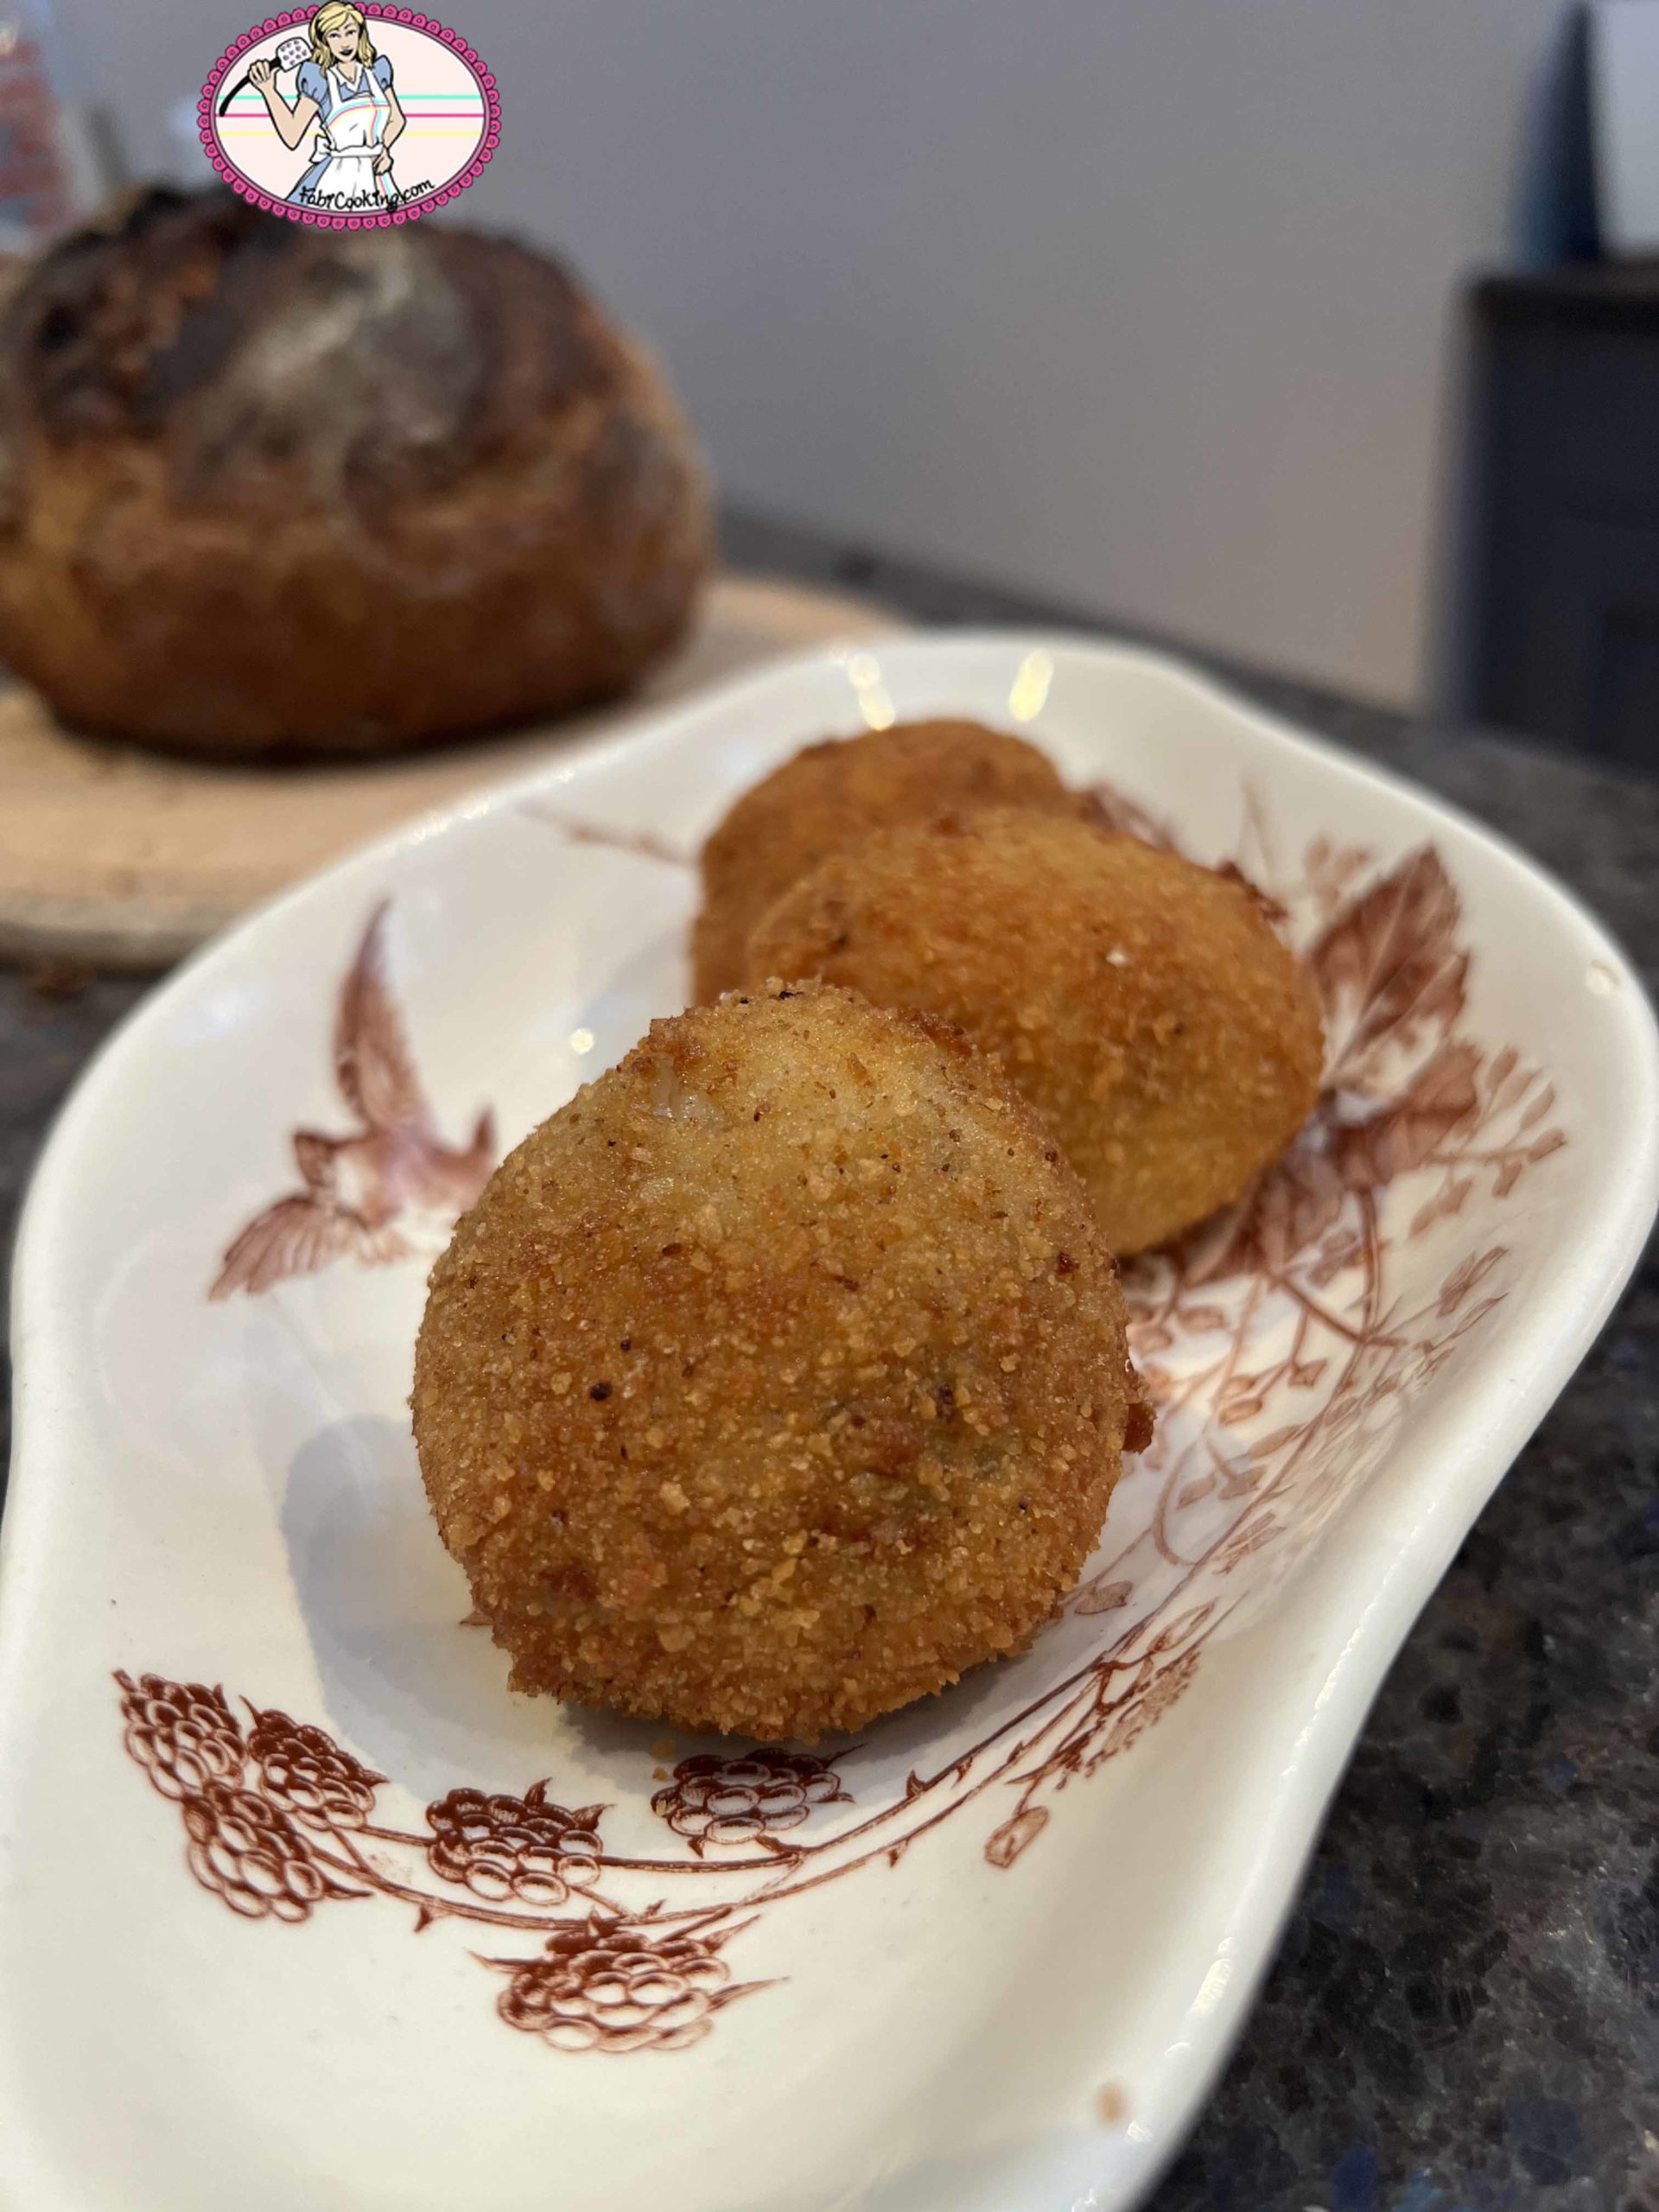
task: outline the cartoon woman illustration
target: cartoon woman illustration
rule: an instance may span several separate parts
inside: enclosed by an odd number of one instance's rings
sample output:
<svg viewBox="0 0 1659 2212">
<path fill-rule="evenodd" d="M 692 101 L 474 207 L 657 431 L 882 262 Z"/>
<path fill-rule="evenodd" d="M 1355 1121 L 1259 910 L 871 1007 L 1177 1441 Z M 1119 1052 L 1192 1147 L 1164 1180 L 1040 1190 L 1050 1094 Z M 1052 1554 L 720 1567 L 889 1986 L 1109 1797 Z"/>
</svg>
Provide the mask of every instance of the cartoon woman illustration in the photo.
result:
<svg viewBox="0 0 1659 2212">
<path fill-rule="evenodd" d="M 249 73 L 285 147 L 296 148 L 314 124 L 319 125 L 311 162 L 288 197 L 299 205 L 353 210 L 392 206 L 397 195 L 391 178 L 391 148 L 406 122 L 392 86 L 391 58 L 375 54 L 363 12 L 349 0 L 327 0 L 309 20 L 309 57 L 300 67 L 295 99 L 291 105 L 276 85 L 276 67 L 270 59 L 255 62 Z"/>
</svg>

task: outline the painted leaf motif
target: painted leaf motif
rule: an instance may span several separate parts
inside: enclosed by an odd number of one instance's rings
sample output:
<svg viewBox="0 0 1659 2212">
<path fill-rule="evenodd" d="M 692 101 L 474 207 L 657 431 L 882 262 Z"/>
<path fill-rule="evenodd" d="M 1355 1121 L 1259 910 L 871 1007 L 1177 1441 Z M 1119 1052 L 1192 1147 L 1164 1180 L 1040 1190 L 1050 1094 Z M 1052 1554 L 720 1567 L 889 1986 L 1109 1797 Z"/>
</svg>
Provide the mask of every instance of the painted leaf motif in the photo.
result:
<svg viewBox="0 0 1659 2212">
<path fill-rule="evenodd" d="M 1259 1486 L 1262 1471 L 1251 1458 L 1230 1463 L 1217 1459 L 1218 1497 L 1230 1500 L 1249 1495 Z M 1255 1446 L 1247 1444 L 1244 1449 L 1253 1452 Z"/>
<path fill-rule="evenodd" d="M 1330 1083 L 1338 1088 L 1375 1089 L 1381 1078 L 1380 1063 L 1385 1046 L 1408 1054 L 1444 1039 L 1463 1007 L 1467 961 L 1454 942 L 1460 911 L 1459 898 L 1436 852 L 1426 847 L 1409 857 L 1337 916 L 1313 950 L 1309 963 L 1321 996 L 1325 1019 Z"/>
<path fill-rule="evenodd" d="M 1519 1064 L 1519 1056 L 1513 1047 L 1505 1047 L 1497 1055 L 1487 1072 L 1487 1087 L 1496 1104 L 1498 1095 L 1509 1083 Z"/>
<path fill-rule="evenodd" d="M 1175 1341 L 1174 1333 L 1165 1324 L 1141 1320 L 1132 1320 L 1130 1326 L 1130 1347 L 1138 1358 L 1146 1354 L 1172 1348 Z"/>
<path fill-rule="evenodd" d="M 1355 1189 L 1376 1188 L 1426 1163 L 1462 1124 L 1473 1117 L 1478 1108 L 1477 1079 L 1481 1057 L 1477 1046 L 1459 1041 L 1443 1047 L 1420 1073 L 1398 1103 L 1369 1121 L 1344 1130 L 1338 1144 L 1344 1179 Z"/>
<path fill-rule="evenodd" d="M 368 1128 L 378 1129 L 405 1128 L 430 1133 L 432 1116 L 414 1063 L 401 1010 L 390 982 L 385 946 L 385 925 L 391 901 L 383 898 L 373 910 L 351 967 L 342 983 L 334 1024 L 334 1061 L 340 1094 Z"/>
<path fill-rule="evenodd" d="M 1219 1571 L 1224 1573 L 1230 1573 L 1254 1553 L 1274 1542 L 1280 1534 L 1277 1521 L 1270 1517 L 1240 1527 L 1219 1547 L 1216 1555 Z"/>
<path fill-rule="evenodd" d="M 1316 1287 L 1325 1287 L 1344 1272 L 1360 1262 L 1363 1251 L 1363 1242 L 1357 1231 L 1351 1229 L 1342 1230 L 1327 1240 L 1317 1254 L 1310 1271 L 1310 1280 Z"/>
<path fill-rule="evenodd" d="M 1499 1246 L 1466 1260 L 1446 1280 L 1435 1311 L 1440 1318 L 1449 1317 L 1506 1254 L 1506 1248 Z"/>
<path fill-rule="evenodd" d="M 1323 1109 L 1282 1160 L 1262 1178 L 1246 1199 L 1217 1213 L 1196 1230 L 1179 1249 L 1184 1281 L 1192 1289 L 1223 1282 L 1260 1266 L 1279 1273 L 1321 1238 L 1338 1219 L 1344 1202 L 1344 1185 L 1325 1148 Z"/>
<path fill-rule="evenodd" d="M 1198 1638 L 1209 1625 L 1217 1610 L 1217 1603 L 1214 1599 L 1178 1614 L 1147 1644 L 1145 1656 L 1148 1661 L 1159 1658 Z"/>
<path fill-rule="evenodd" d="M 1177 854 L 1182 849 L 1166 823 L 1111 783 L 1099 782 L 1091 787 L 1088 795 L 1100 826 L 1117 835 L 1130 836 L 1159 849 Z"/>
<path fill-rule="evenodd" d="M 1192 1333 L 1207 1333 L 1220 1331 L 1228 1325 L 1229 1316 L 1224 1308 L 1214 1306 L 1194 1305 L 1180 1308 L 1179 1318 L 1185 1331 Z"/>
<path fill-rule="evenodd" d="M 1250 1241 L 1269 1270 L 1281 1271 L 1325 1236 L 1336 1222 L 1345 1198 L 1344 1179 L 1327 1152 L 1304 1142 L 1294 1148 L 1260 1184 L 1254 1204 Z"/>
<path fill-rule="evenodd" d="M 1096 1578 L 1080 1591 L 1074 1609 L 1083 1615 L 1097 1615 L 1117 1610 L 1128 1604 L 1135 1590 L 1131 1580 L 1119 1579 L 1105 1582 Z"/>
<path fill-rule="evenodd" d="M 1370 849 L 1359 846 L 1338 847 L 1323 834 L 1313 840 L 1305 854 L 1304 872 L 1319 914 L 1323 919 L 1335 911 L 1352 879 L 1369 865 L 1373 856 Z"/>
<path fill-rule="evenodd" d="M 1221 1210 L 1191 1232 L 1175 1249 L 1185 1285 L 1195 1288 L 1227 1281 L 1248 1264 L 1248 1235 L 1254 1206 L 1254 1192 L 1247 1198 Z"/>
<path fill-rule="evenodd" d="M 1048 1824 L 1049 1814 L 1044 1807 L 1028 1807 L 995 1830 L 984 1847 L 984 1855 L 991 1865 L 1004 1870 L 1011 1866 Z"/>
<path fill-rule="evenodd" d="M 1288 911 L 1281 902 L 1267 893 L 1233 861 L 1223 861 L 1212 872 L 1243 890 L 1268 925 L 1276 927 L 1288 922 Z"/>
<path fill-rule="evenodd" d="M 1303 1423 L 1291 1423 L 1281 1427 L 1264 1437 L 1254 1441 L 1250 1447 L 1258 1461 L 1266 1462 L 1291 1445 L 1300 1440 L 1306 1432 L 1306 1425 Z"/>
<path fill-rule="evenodd" d="M 1262 1413 L 1266 1403 L 1265 1395 L 1258 1395 L 1230 1399 L 1217 1413 L 1215 1417 L 1218 1425 L 1224 1427 L 1236 1427 L 1256 1418 Z"/>
<path fill-rule="evenodd" d="M 1437 1194 L 1421 1207 L 1409 1225 L 1408 1238 L 1414 1238 L 1422 1234 L 1437 1221 L 1456 1216 L 1460 1212 L 1473 1188 L 1473 1177 L 1448 1174 Z"/>
</svg>

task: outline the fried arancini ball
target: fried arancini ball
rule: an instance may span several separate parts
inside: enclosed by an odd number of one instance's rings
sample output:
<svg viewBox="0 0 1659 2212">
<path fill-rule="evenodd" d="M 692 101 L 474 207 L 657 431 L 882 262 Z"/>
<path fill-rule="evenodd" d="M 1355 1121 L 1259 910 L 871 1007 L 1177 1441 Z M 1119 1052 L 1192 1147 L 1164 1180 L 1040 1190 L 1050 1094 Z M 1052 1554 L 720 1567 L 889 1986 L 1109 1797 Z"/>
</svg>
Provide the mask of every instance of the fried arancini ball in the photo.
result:
<svg viewBox="0 0 1659 2212">
<path fill-rule="evenodd" d="M 796 754 L 740 798 L 706 842 L 702 857 L 703 901 L 692 938 L 695 995 L 702 1003 L 747 980 L 745 953 L 751 928 L 779 896 L 826 857 L 857 842 L 872 830 L 978 806 L 1017 805 L 1047 812 L 1081 813 L 1087 802 L 1067 789 L 1046 756 L 1022 740 L 967 721 L 934 719 L 817 743 Z"/>
<path fill-rule="evenodd" d="M 1084 1188 L 1035 1119 L 956 1032 L 830 988 L 773 986 L 667 1020 L 531 1135 L 501 1166 L 433 1272 L 411 1401 L 423 1473 L 440 1530 L 512 1668 L 512 1685 L 701 1729 L 815 1740 L 938 1690 L 976 1662 L 1021 1648 L 1073 1584 L 1099 1533 L 1123 1450 L 1147 1441 L 1151 1424 L 1126 1352 L 1124 1302 Z"/>
<path fill-rule="evenodd" d="M 1320 1016 L 1313 981 L 1274 933 L 1246 883 L 1090 824 L 1007 810 L 880 833 L 827 861 L 780 899 L 752 935 L 749 972 L 826 978 L 884 1004 L 925 1009 L 960 1026 L 1035 1106 L 1093 1192 L 1109 1246 L 1122 1256 L 1161 1243 L 1235 1198 L 1283 1150 L 1317 1100 L 1323 1058 Z"/>
</svg>

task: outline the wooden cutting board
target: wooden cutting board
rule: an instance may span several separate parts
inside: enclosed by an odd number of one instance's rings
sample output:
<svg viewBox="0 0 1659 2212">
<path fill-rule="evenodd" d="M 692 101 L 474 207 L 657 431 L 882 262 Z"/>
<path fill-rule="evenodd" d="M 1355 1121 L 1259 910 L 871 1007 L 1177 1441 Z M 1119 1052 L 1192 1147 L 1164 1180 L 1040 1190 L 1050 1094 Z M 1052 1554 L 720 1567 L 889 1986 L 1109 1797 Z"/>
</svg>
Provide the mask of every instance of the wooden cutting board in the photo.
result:
<svg viewBox="0 0 1659 2212">
<path fill-rule="evenodd" d="M 143 972 L 162 969 L 265 897 L 405 818 L 524 769 L 573 738 L 626 725 L 629 717 L 796 650 L 890 634 L 904 625 L 864 602 L 785 583 L 728 575 L 712 585 L 694 637 L 638 694 L 604 710 L 413 757 L 336 769 L 269 770 L 177 761 L 74 735 L 60 726 L 37 696 L 17 685 L 0 694 L 0 960 L 59 961 Z"/>
</svg>

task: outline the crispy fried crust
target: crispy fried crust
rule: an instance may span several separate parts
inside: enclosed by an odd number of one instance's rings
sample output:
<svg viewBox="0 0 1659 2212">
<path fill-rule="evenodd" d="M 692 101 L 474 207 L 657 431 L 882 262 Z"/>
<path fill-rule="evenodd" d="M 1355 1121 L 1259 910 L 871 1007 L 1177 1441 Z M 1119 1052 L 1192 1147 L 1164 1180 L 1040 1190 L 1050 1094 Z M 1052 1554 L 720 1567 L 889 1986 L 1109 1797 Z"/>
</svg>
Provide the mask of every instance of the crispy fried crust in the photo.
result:
<svg viewBox="0 0 1659 2212">
<path fill-rule="evenodd" d="M 513 1665 L 513 1685 L 702 1728 L 812 1740 L 939 1689 L 975 1663 L 1022 1647 L 1071 1587 L 1097 1538 L 1124 1446 L 1150 1433 L 1115 1268 L 1082 1184 L 1025 1108 L 954 1031 L 824 988 L 772 986 L 669 1020 L 532 1135 L 501 1166 L 435 1270 L 417 1354 L 413 1413 L 423 1477 L 442 1535 Z"/>
<path fill-rule="evenodd" d="M 750 930 L 777 898 L 822 861 L 878 830 L 972 807 L 1017 805 L 1047 812 L 1079 813 L 1086 802 L 1066 789 L 1047 757 L 1022 740 L 963 720 L 918 721 L 811 746 L 791 758 L 739 799 L 708 841 L 702 855 L 703 904 L 693 935 L 694 988 L 700 1002 L 747 981 L 746 948 Z"/>
<path fill-rule="evenodd" d="M 1077 823 L 1003 810 L 949 823 L 882 831 L 828 861 L 785 894 L 759 924 L 749 944 L 748 973 L 825 977 L 885 1004 L 923 1007 L 961 1026 L 981 1047 L 995 1053 L 1091 1187 L 1110 1248 L 1123 1255 L 1163 1242 L 1235 1197 L 1282 1151 L 1316 1101 L 1321 1071 L 1321 1022 L 1312 981 L 1273 932 L 1249 886 L 1126 837 Z"/>
</svg>

